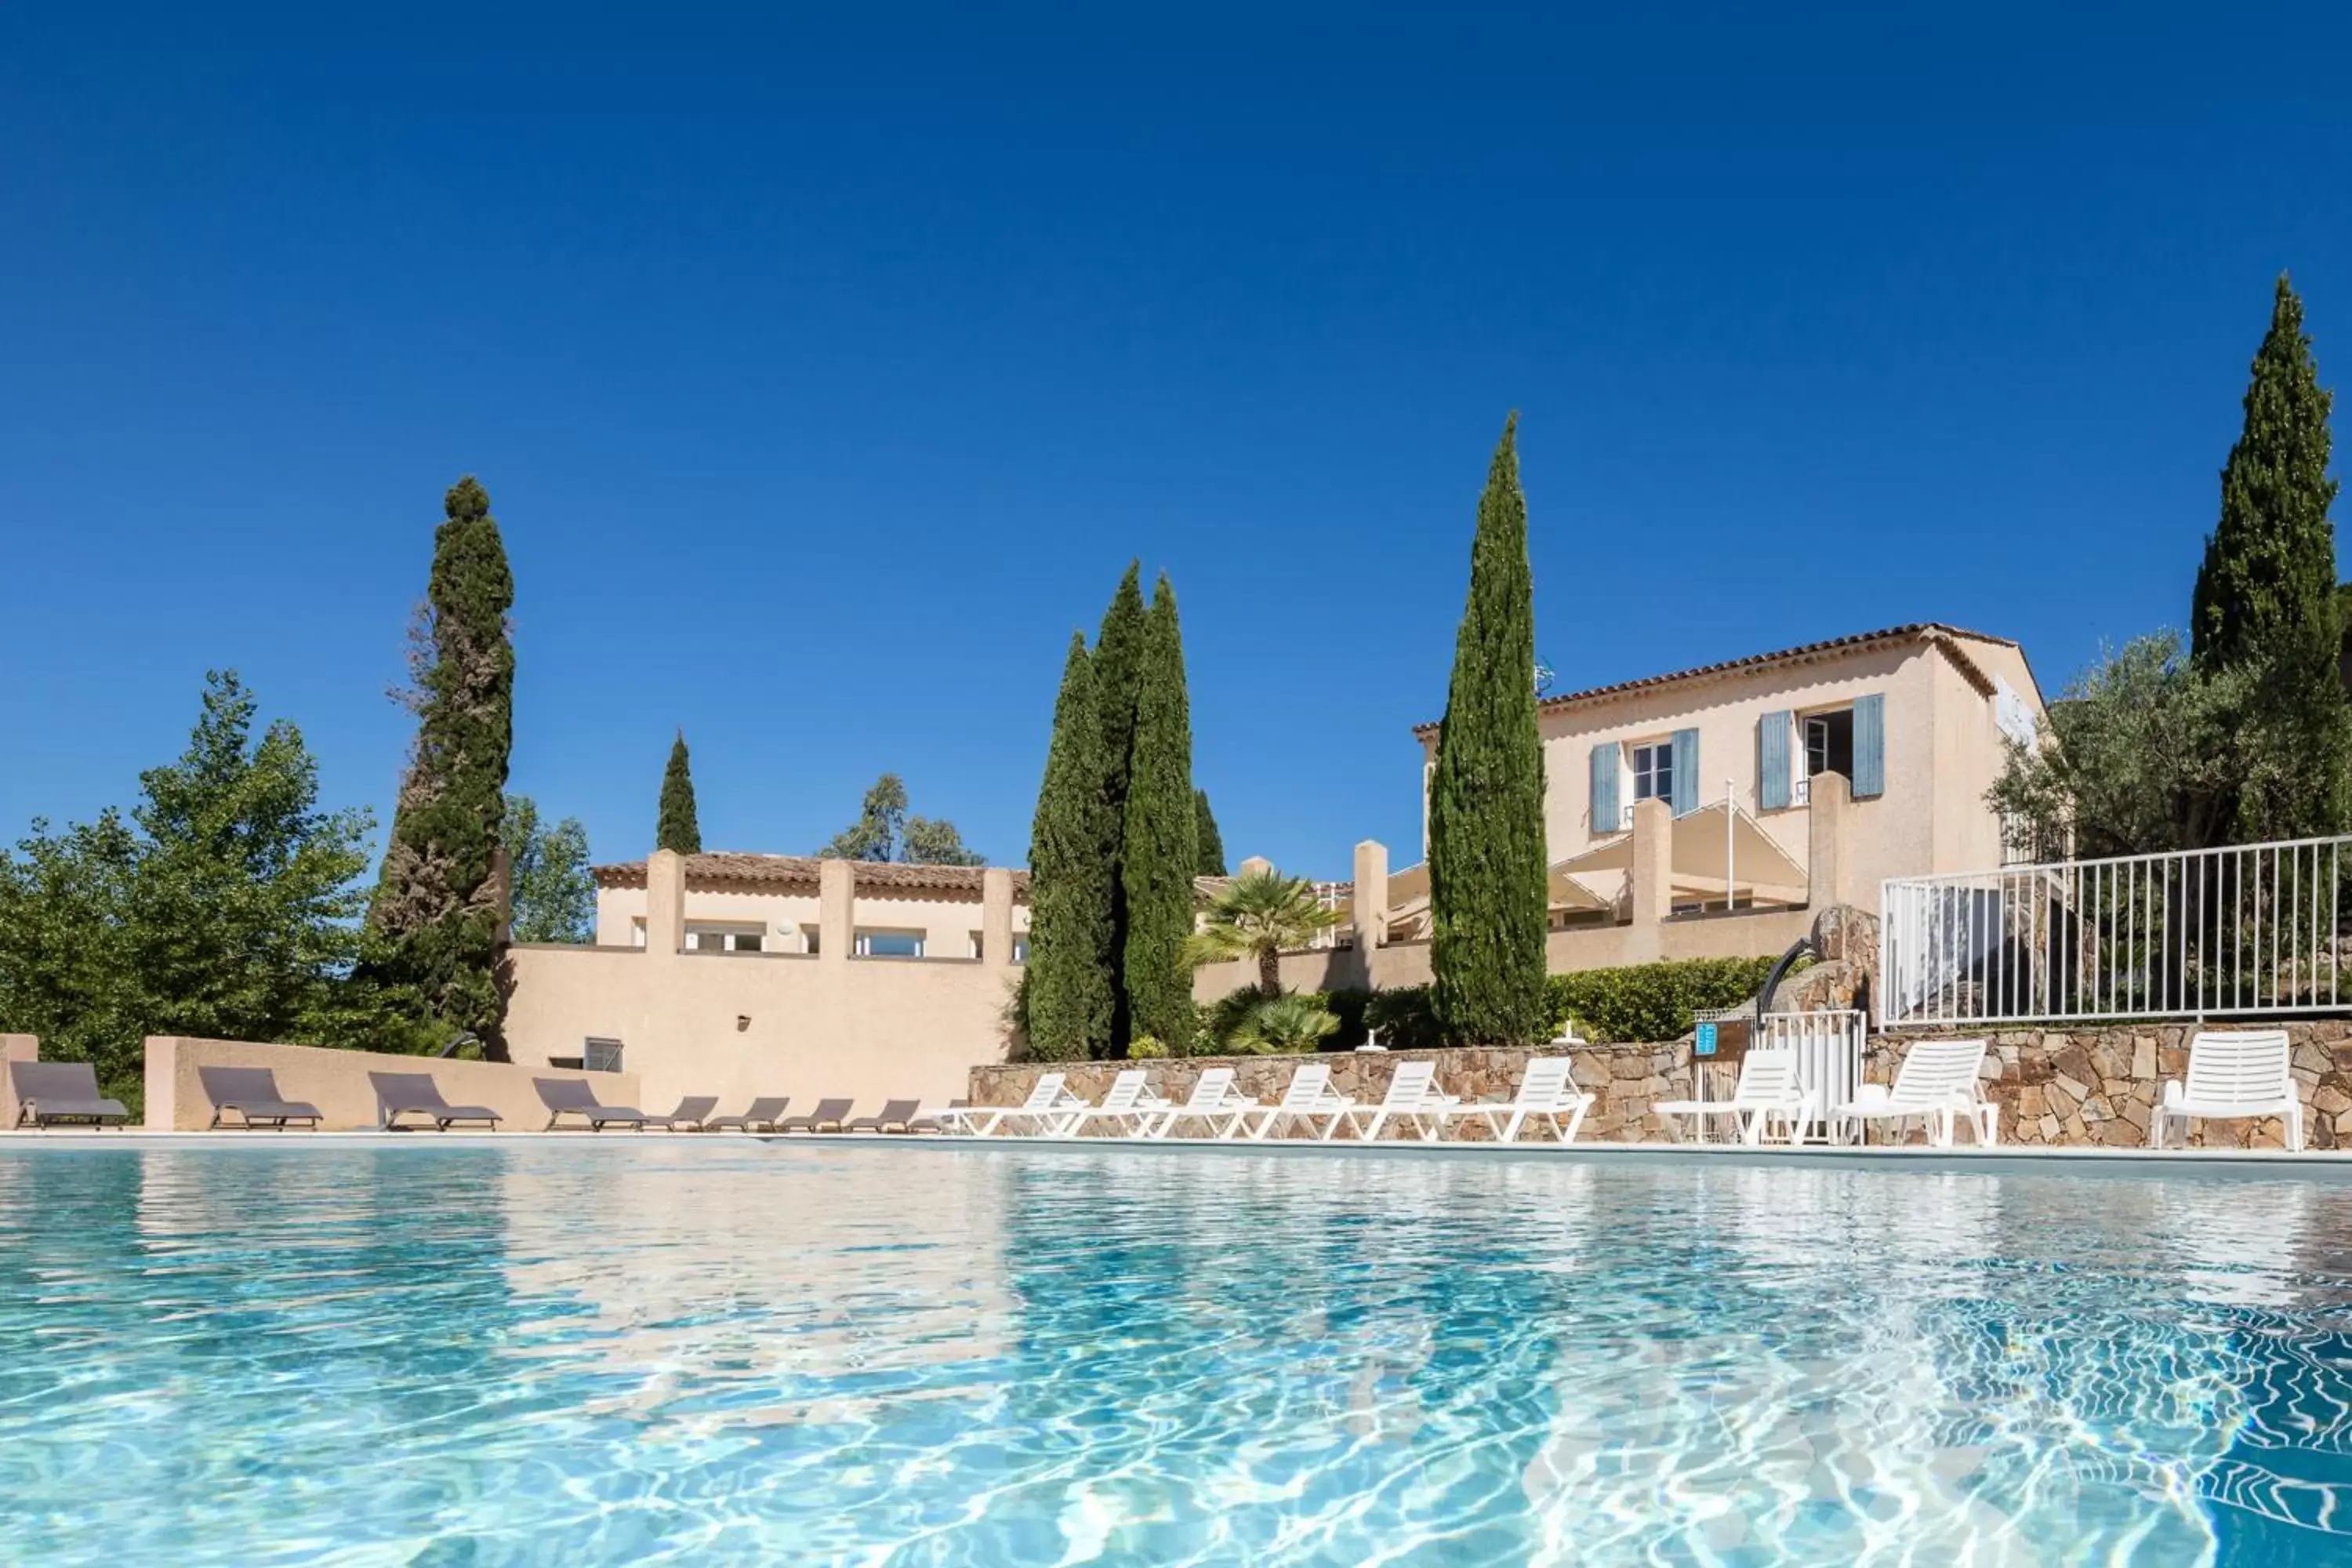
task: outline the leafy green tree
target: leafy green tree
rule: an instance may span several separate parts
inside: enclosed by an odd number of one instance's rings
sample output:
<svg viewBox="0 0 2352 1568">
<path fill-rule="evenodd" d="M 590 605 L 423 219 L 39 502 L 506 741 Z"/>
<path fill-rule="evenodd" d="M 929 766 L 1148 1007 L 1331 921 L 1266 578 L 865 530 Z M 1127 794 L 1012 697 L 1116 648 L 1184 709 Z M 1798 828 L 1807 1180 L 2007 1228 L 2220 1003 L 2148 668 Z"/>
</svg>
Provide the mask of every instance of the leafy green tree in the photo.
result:
<svg viewBox="0 0 2352 1568">
<path fill-rule="evenodd" d="M 2331 662 L 2340 638 L 2333 529 L 2328 514 L 2337 486 L 2328 476 L 2332 395 L 2321 388 L 2300 301 L 2284 274 L 2276 283 L 2272 323 L 2252 362 L 2241 435 L 2221 473 L 2221 512 L 2198 575 L 2191 613 L 2192 658 L 2200 671 L 2253 664 L 2285 648 L 2295 658 L 2314 657 L 2304 644 L 2323 647 Z"/>
<path fill-rule="evenodd" d="M 1227 866 L 1221 834 L 1205 790 L 1197 788 L 1194 792 L 1196 810 L 1196 837 L 1198 847 L 1197 873 L 1202 876 L 1221 877 L 1227 875 Z"/>
<path fill-rule="evenodd" d="M 681 730 L 677 732 L 667 764 L 658 805 L 656 848 L 684 855 L 700 854 L 702 846 L 688 749 Z"/>
<path fill-rule="evenodd" d="M 414 707 L 420 721 L 372 907 L 361 978 L 374 1012 L 437 1032 L 464 1030 L 478 1036 L 491 1059 L 504 1059 L 504 995 L 499 981 L 499 889 L 495 866 L 511 749 L 515 661 L 507 618 L 515 596 L 513 580 L 486 490 L 469 475 L 446 492 L 426 595 L 413 639 Z"/>
<path fill-rule="evenodd" d="M 950 821 L 908 816 L 908 795 L 902 780 L 895 773 L 883 773 L 865 795 L 858 820 L 839 833 L 818 850 L 819 858 L 885 862 L 975 867 L 986 864 L 984 857 L 963 847 L 959 832 Z"/>
<path fill-rule="evenodd" d="M 1028 961 L 1024 978 L 1028 1049 L 1039 1060 L 1079 1060 L 1102 1055 L 1108 1049 L 1118 971 L 1112 945 L 1112 868 L 1109 811 L 1104 790 L 1103 746 L 1096 699 L 1095 665 L 1081 633 L 1073 633 L 1055 712 L 1052 737 L 1033 823 Z"/>
<path fill-rule="evenodd" d="M 1449 1045 L 1522 1045 L 1546 1038 L 1547 853 L 1543 813 L 1543 764 L 1530 672 L 1536 666 L 1526 509 L 1516 460 L 1516 414 L 1507 422 L 1478 509 L 1470 580 L 1430 789 L 1428 856 L 1432 885 L 1432 949 L 1436 1011 Z"/>
<path fill-rule="evenodd" d="M 1158 579 L 1139 651 L 1137 706 L 1118 868 L 1127 912 L 1122 966 L 1129 1032 L 1173 1041 L 1189 1038 L 1192 1031 L 1190 966 L 1184 953 L 1195 916 L 1194 874 L 1198 860 L 1188 694 L 1176 601 L 1165 574 Z M 1114 1036 L 1113 1050 L 1122 1049 L 1126 1040 Z"/>
<path fill-rule="evenodd" d="M 357 947 L 357 921 L 365 906 L 367 813 L 319 809 L 316 767 L 297 728 L 282 720 L 254 735 L 257 701 L 232 671 L 208 675 L 201 715 L 179 760 L 142 774 L 142 800 L 127 824 L 116 811 L 55 835 L 41 822 L 13 855 L 0 854 L 0 1026 L 41 1035 L 45 1055 L 94 1063 L 110 1093 L 137 1100 L 142 1077 L 141 1041 L 149 1034 L 278 1041 L 316 1037 Z"/>
<path fill-rule="evenodd" d="M 1253 962 L 1258 969 L 1258 993 L 1268 999 L 1280 995 L 1279 955 L 1308 947 L 1317 936 L 1338 923 L 1338 913 L 1321 904 L 1311 882 L 1271 870 L 1250 871 L 1233 880 L 1210 900 L 1202 926 L 1187 940 L 1186 955 L 1192 965 L 1234 961 Z"/>
<path fill-rule="evenodd" d="M 595 890 L 586 829 L 577 818 L 567 817 L 551 825 L 543 822 L 534 801 L 529 795 L 510 795 L 507 799 L 501 829 L 509 872 L 510 939 L 513 942 L 584 944 L 594 941 Z"/>
<path fill-rule="evenodd" d="M 1122 865 L 1124 836 L 1148 611 L 1139 588 L 1139 563 L 1131 561 L 1110 602 L 1097 634 L 1094 652 L 1096 701 L 1102 744 L 1103 793 L 1108 807 L 1106 853 L 1108 858 L 1112 907 L 1111 952 L 1113 964 L 1123 968 L 1129 929 L 1128 897 Z M 1130 1015 L 1130 997 L 1123 981 L 1114 985 L 1114 1007 L 1108 1054 L 1120 1057 L 1136 1029 Z"/>
</svg>

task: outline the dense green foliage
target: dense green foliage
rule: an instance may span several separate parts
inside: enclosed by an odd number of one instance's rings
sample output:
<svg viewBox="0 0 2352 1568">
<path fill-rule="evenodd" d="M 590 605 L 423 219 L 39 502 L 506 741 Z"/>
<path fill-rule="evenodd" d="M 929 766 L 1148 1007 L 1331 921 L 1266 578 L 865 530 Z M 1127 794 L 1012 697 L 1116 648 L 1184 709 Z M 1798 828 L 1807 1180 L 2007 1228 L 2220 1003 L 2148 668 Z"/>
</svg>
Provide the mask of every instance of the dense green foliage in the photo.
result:
<svg viewBox="0 0 2352 1568">
<path fill-rule="evenodd" d="M 1252 1005 L 1243 1012 L 1225 1038 L 1226 1047 L 1235 1054 L 1270 1054 L 1316 1051 L 1338 1030 L 1340 1022 L 1311 994 L 1287 993 L 1270 997 L 1252 994 Z"/>
<path fill-rule="evenodd" d="M 1139 586 L 1139 563 L 1130 562 L 1100 625 L 1093 655 L 1097 718 L 1101 735 L 1102 790 L 1108 811 L 1108 837 L 1106 844 L 1111 897 L 1110 962 L 1118 972 L 1113 979 L 1113 1015 L 1106 1055 L 1119 1058 L 1136 1030 L 1123 970 L 1129 920 L 1122 860 L 1128 797 L 1148 614 Z"/>
<path fill-rule="evenodd" d="M 2222 471 L 2221 518 L 2196 577 L 2189 657 L 2169 632 L 2136 639 L 2079 676 L 2049 711 L 2047 733 L 2033 746 L 2011 746 L 2004 773 L 1987 795 L 2022 849 L 2034 858 L 2125 855 L 2295 838 L 2352 830 L 2352 711 L 2342 684 L 2344 605 L 2335 580 L 2328 394 L 2320 388 L 2299 301 L 2282 278 L 2269 330 L 2253 361 L 2241 434 Z"/>
<path fill-rule="evenodd" d="M 1197 874 L 1206 877 L 1222 877 L 1229 874 L 1221 834 L 1205 789 L 1195 789 L 1196 812 Z"/>
<path fill-rule="evenodd" d="M 1029 864 L 1032 880 L 1028 960 L 1024 983 L 1024 1026 L 1030 1056 L 1045 1060 L 1080 1060 L 1102 1055 L 1108 1049 L 1117 973 L 1112 947 L 1112 826 L 1104 788 L 1103 745 L 1096 696 L 1095 666 L 1082 634 L 1073 633 L 1056 704 L 1046 764 L 1034 818 Z"/>
<path fill-rule="evenodd" d="M 1506 424 L 1478 508 L 1470 580 L 1431 784 L 1428 813 L 1434 1002 L 1448 1044 L 1518 1045 L 1544 1038 L 1548 885 L 1542 752 L 1535 712 L 1532 589 L 1527 550 L 1527 513 L 1516 463 L 1516 415 Z"/>
<path fill-rule="evenodd" d="M 1580 1037 L 1596 1044 L 1664 1042 L 1691 1033 L 1695 1010 L 1737 1006 L 1757 994 L 1777 959 L 1680 960 L 1552 975 L 1545 987 L 1543 1038 L 1556 1037 L 1560 1026 L 1572 1020 Z M 1349 1048 L 1362 1040 L 1344 1021 L 1352 1011 L 1391 1049 L 1424 1049 L 1445 1044 L 1431 987 L 1397 987 L 1371 993 L 1332 993 L 1324 1002 L 1343 1019 L 1343 1028 L 1332 1043 Z"/>
<path fill-rule="evenodd" d="M 1157 581 L 1138 660 L 1137 702 L 1122 823 L 1119 870 L 1126 913 L 1120 969 L 1130 1033 L 1179 1041 L 1192 1032 L 1192 969 L 1185 947 L 1194 926 L 1197 848 L 1189 701 L 1177 605 L 1165 574 Z"/>
<path fill-rule="evenodd" d="M 297 728 L 280 720 L 254 736 L 256 701 L 232 671 L 208 675 L 201 715 L 179 760 L 141 775 L 142 800 L 128 823 L 111 808 L 93 823 L 53 833 L 40 821 L 13 854 L 0 851 L 0 1030 L 38 1034 L 45 1058 L 93 1062 L 106 1091 L 136 1109 L 142 1091 L 142 1040 L 150 1034 L 263 1040 L 313 1038 L 325 1032 L 340 979 L 357 952 L 357 921 L 365 906 L 367 813 L 319 810 L 316 767 Z"/>
<path fill-rule="evenodd" d="M 413 702 L 420 723 L 369 914 L 362 976 L 367 1011 L 414 1028 L 472 1032 L 493 1059 L 504 1059 L 504 994 L 499 980 L 499 889 L 495 873 L 511 746 L 515 659 L 507 625 L 515 587 L 486 490 L 469 475 L 446 492 L 425 598 L 415 636 Z"/>
<path fill-rule="evenodd" d="M 966 847 L 951 821 L 908 816 L 908 795 L 902 780 L 896 773 L 885 773 L 865 793 L 858 819 L 817 851 L 821 858 L 946 866 L 979 867 L 986 864 L 985 857 Z"/>
<path fill-rule="evenodd" d="M 520 943 L 589 943 L 594 940 L 595 891 L 586 831 L 579 819 L 567 817 L 551 825 L 543 823 L 534 801 L 528 795 L 509 795 L 503 817 L 502 836 L 509 871 L 510 941 Z"/>
<path fill-rule="evenodd" d="M 1280 995 L 1279 954 L 1308 947 L 1316 937 L 1338 922 L 1337 913 L 1319 903 L 1312 882 L 1267 868 L 1234 879 L 1210 900 L 1202 924 L 1186 942 L 1186 955 L 1192 966 L 1240 960 L 1257 965 L 1259 993 L 1267 999 Z"/>
<path fill-rule="evenodd" d="M 700 854 L 702 846 L 688 749 L 681 729 L 677 735 L 665 771 L 658 804 L 656 848 L 684 855 Z"/>
</svg>

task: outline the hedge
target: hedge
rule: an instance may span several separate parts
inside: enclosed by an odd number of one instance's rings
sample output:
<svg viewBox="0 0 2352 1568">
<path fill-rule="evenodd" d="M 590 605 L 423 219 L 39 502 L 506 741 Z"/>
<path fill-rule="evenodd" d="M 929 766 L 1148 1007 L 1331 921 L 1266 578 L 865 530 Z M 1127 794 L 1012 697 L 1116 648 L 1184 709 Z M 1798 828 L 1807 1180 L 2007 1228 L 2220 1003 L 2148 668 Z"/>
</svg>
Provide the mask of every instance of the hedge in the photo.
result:
<svg viewBox="0 0 2352 1568">
<path fill-rule="evenodd" d="M 1556 1022 L 1573 1019 L 1580 1036 L 1598 1044 L 1670 1042 L 1692 1032 L 1694 1010 L 1736 1006 L 1749 1000 L 1760 988 L 1778 958 L 1706 959 L 1675 961 L 1553 975 L 1547 982 L 1549 1014 Z M 1334 992 L 1326 1004 L 1341 1017 L 1344 1049 L 1361 1043 L 1364 1026 L 1378 1029 L 1381 1044 L 1398 1049 L 1431 1049 L 1442 1044 L 1428 987 L 1416 986 L 1375 992 Z"/>
</svg>

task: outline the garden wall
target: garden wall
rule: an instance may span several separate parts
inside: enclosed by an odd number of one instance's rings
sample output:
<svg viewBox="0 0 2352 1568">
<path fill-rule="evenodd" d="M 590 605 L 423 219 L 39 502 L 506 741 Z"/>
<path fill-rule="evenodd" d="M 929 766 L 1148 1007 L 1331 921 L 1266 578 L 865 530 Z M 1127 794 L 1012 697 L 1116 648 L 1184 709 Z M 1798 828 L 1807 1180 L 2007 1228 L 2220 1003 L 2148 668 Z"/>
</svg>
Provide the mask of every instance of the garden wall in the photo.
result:
<svg viewBox="0 0 2352 1568">
<path fill-rule="evenodd" d="M 449 1103 L 485 1106 L 503 1117 L 500 1131 L 536 1131 L 545 1127 L 549 1116 L 531 1082 L 534 1078 L 579 1079 L 590 1082 L 600 1101 L 642 1108 L 639 1080 L 635 1073 L 591 1073 L 534 1066 L 259 1043 L 150 1037 L 145 1041 L 145 1125 L 149 1131 L 201 1131 L 209 1126 L 214 1110 L 198 1078 L 198 1066 L 258 1067 L 272 1069 L 279 1093 L 288 1100 L 310 1102 L 320 1110 L 325 1130 L 365 1130 L 377 1126 L 378 1107 L 369 1071 L 429 1073 Z"/>
<path fill-rule="evenodd" d="M 2143 1147 L 2163 1080 L 2184 1076 L 2192 1025 L 2143 1025 L 2066 1031 L 2013 1030 L 1992 1032 L 1980 1089 L 2000 1108 L 2000 1142 L 2022 1145 Z M 1467 1100 L 1512 1099 L 1528 1057 L 1556 1052 L 1512 1049 L 1453 1049 L 1433 1051 L 1180 1058 L 1149 1063 L 1154 1089 L 1172 1100 L 1186 1098 L 1203 1068 L 1234 1067 L 1240 1092 L 1272 1104 L 1300 1061 L 1315 1059 L 1332 1067 L 1334 1088 L 1362 1104 L 1379 1101 L 1399 1060 L 1433 1059 L 1441 1087 Z M 1692 1094 L 1690 1046 L 1683 1044 L 1596 1046 L 1573 1048 L 1577 1085 L 1598 1097 L 1580 1136 L 1589 1141 L 1655 1142 L 1675 1136 L 1651 1106 Z M 2294 1075 L 2305 1099 L 2306 1147 L 2352 1147 L 2352 1021 L 2289 1024 Z M 1050 1064 L 1024 1063 L 973 1068 L 970 1096 L 978 1105 L 1018 1104 Z M 2274 1118 L 2257 1122 L 2199 1122 L 2188 1142 L 2190 1146 L 2279 1147 L 2284 1142 L 2281 1122 Z M 1864 1078 L 1891 1083 L 1905 1047 L 1919 1038 L 1975 1037 L 1971 1033 L 1906 1032 L 1875 1037 L 1866 1047 Z M 1074 1092 L 1097 1102 L 1124 1063 L 1061 1064 Z M 1710 1064 L 1708 1097 L 1727 1097 L 1731 1073 Z M 1458 1122 L 1460 1137 L 1485 1138 L 1484 1122 Z"/>
</svg>

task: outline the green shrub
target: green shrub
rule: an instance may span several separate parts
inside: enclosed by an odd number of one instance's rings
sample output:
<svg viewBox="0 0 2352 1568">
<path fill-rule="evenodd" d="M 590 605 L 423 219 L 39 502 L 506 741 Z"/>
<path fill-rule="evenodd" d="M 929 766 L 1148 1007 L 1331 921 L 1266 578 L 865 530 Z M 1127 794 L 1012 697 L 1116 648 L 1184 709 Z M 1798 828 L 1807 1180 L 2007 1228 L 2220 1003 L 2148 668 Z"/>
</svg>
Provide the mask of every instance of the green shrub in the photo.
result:
<svg viewBox="0 0 2352 1568">
<path fill-rule="evenodd" d="M 1149 1035 L 1135 1037 L 1129 1043 L 1129 1055 L 1130 1059 L 1140 1060 L 1166 1058 L 1171 1054 L 1168 1047 L 1155 1037 Z"/>
<path fill-rule="evenodd" d="M 1694 1010 L 1736 1006 L 1752 998 L 1767 978 L 1778 957 L 1748 959 L 1695 959 L 1589 971 L 1550 976 L 1547 994 L 1554 1020 L 1575 1020 L 1580 1034 L 1597 1043 L 1675 1041 L 1694 1029 Z"/>
<path fill-rule="evenodd" d="M 1393 1049 L 1432 1049 L 1443 1044 L 1429 987 L 1418 986 L 1377 991 L 1368 999 L 1363 1016 L 1368 1029 L 1377 1029 L 1381 1046 Z"/>
<path fill-rule="evenodd" d="M 1338 1028 L 1324 1041 L 1321 1048 L 1327 1051 L 1351 1051 L 1364 1043 L 1368 1033 L 1367 1011 L 1376 994 L 1364 988 L 1348 987 L 1313 994 L 1325 1009 L 1339 1020 Z"/>
<path fill-rule="evenodd" d="M 1239 1054 L 1278 1054 L 1312 1052 L 1319 1048 L 1338 1026 L 1338 1020 L 1311 994 L 1286 993 L 1277 997 L 1258 997 L 1233 1032 L 1230 1047 Z"/>
</svg>

